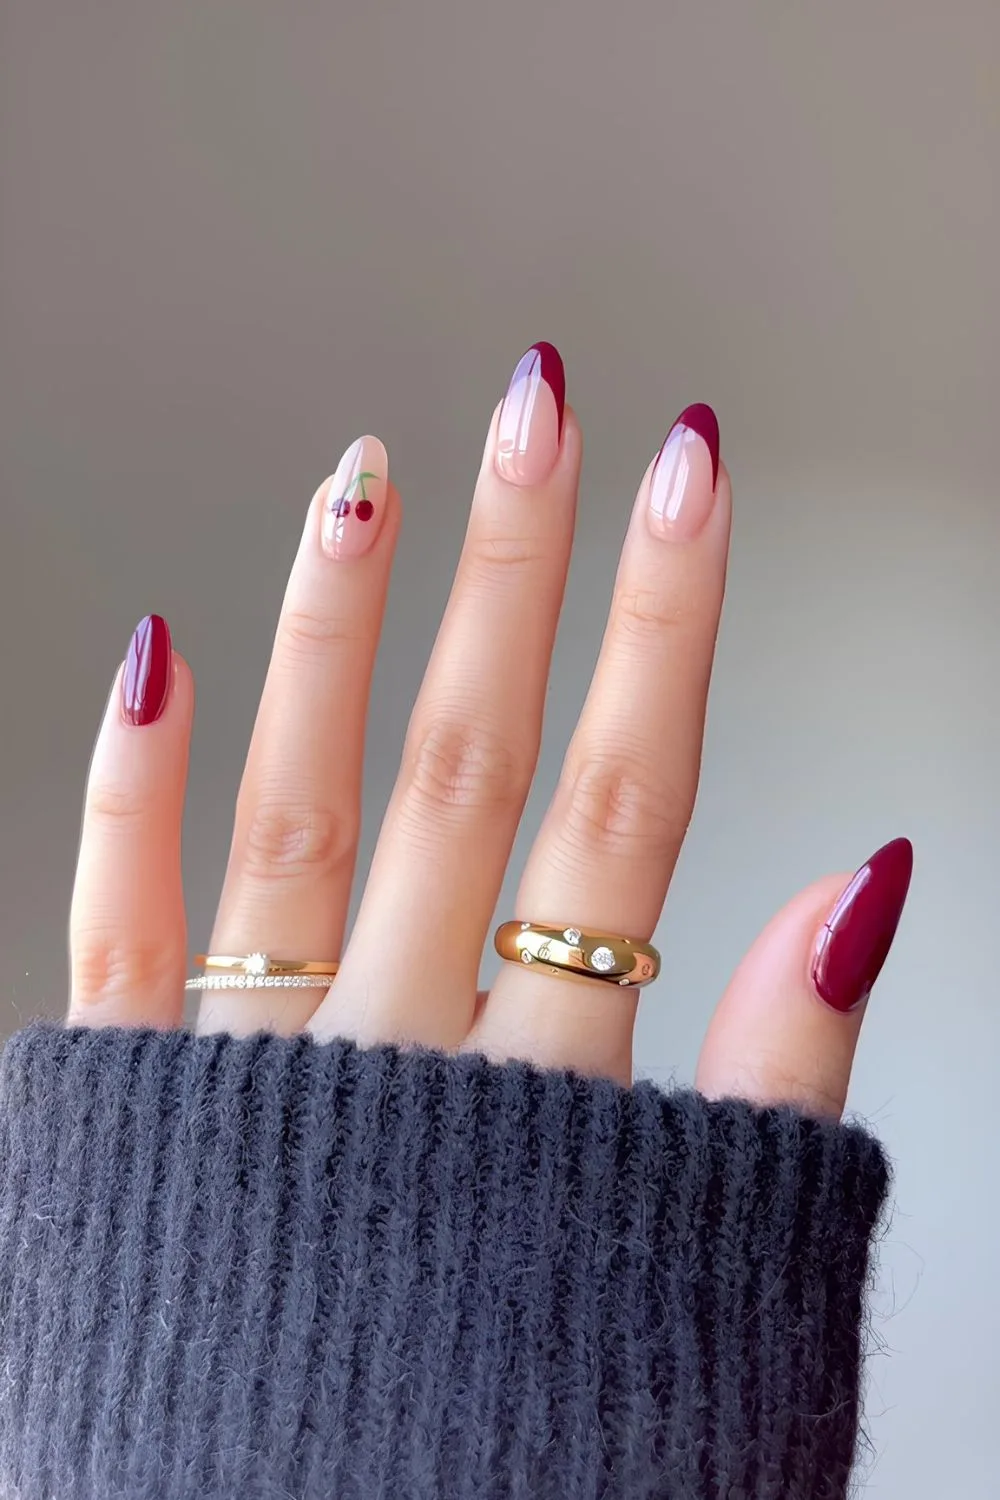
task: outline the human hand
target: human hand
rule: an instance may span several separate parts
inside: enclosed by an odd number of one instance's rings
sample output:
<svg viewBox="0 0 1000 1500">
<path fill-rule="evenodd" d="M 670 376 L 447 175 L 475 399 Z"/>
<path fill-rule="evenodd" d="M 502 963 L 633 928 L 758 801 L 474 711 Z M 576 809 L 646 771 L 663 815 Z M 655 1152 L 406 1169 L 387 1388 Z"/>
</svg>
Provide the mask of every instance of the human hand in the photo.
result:
<svg viewBox="0 0 1000 1500">
<path fill-rule="evenodd" d="M 296 1033 L 481 1052 L 630 1081 L 637 988 L 554 974 L 546 963 L 505 963 L 489 995 L 476 992 L 480 960 L 537 758 L 553 641 L 569 562 L 581 457 L 581 428 L 564 399 L 563 363 L 549 344 L 526 353 L 491 424 L 454 587 L 410 723 L 399 771 L 354 929 L 343 947 L 359 830 L 365 711 L 402 505 L 377 438 L 356 441 L 314 497 L 292 571 L 237 804 L 232 850 L 210 945 L 214 954 L 341 960 L 331 988 L 209 989 L 196 1019 L 199 1031 Z M 550 807 L 527 862 L 513 915 L 520 921 L 647 941 L 655 931 L 695 799 L 707 694 L 729 547 L 731 492 L 712 409 L 698 404 L 684 411 L 639 482 L 600 658 Z M 179 840 L 194 696 L 191 672 L 157 616 L 140 624 L 114 685 L 91 766 L 72 915 L 70 1024 L 175 1027 L 182 1022 L 187 951 Z M 855 876 L 829 875 L 793 898 L 751 948 L 718 1006 L 702 1050 L 695 1082 L 709 1097 L 738 1096 L 837 1117 L 843 1105 L 867 995 L 889 949 L 910 880 L 911 847 L 900 839 L 880 850 Z"/>
</svg>

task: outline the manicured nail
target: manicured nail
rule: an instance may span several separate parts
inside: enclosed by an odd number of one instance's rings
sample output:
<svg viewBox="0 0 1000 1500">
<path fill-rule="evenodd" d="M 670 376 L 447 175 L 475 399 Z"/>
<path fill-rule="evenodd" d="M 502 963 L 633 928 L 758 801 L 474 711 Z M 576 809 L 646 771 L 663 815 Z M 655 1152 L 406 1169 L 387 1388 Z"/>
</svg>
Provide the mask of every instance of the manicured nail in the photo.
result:
<svg viewBox="0 0 1000 1500">
<path fill-rule="evenodd" d="M 679 541 L 690 540 L 698 534 L 707 521 L 713 507 L 719 466 L 719 427 L 713 408 L 699 402 L 686 408 L 672 426 L 657 457 L 650 480 L 648 515 L 651 529 L 656 536 Z"/>
<path fill-rule="evenodd" d="M 565 402 L 565 378 L 563 362 L 556 348 L 551 343 L 541 342 L 532 346 L 523 356 L 514 370 L 499 417 L 495 465 L 501 477 L 519 486 L 533 486 L 545 480 L 554 466 L 559 453 Z"/>
<path fill-rule="evenodd" d="M 135 726 L 146 726 L 156 721 L 162 714 L 166 705 L 173 676 L 173 662 L 171 638 L 167 622 L 159 615 L 148 615 L 139 622 L 131 638 L 122 678 L 122 716 L 126 723 Z"/>
<path fill-rule="evenodd" d="M 388 460 L 384 445 L 375 436 L 365 436 L 355 441 L 344 454 L 331 481 L 323 512 L 321 535 L 323 549 L 330 557 L 340 560 L 356 559 L 369 551 L 379 534 L 385 511 L 387 495 Z"/>
<path fill-rule="evenodd" d="M 836 1011 L 849 1012 L 867 998 L 884 964 L 898 926 L 910 882 L 913 860 L 912 846 L 907 838 L 899 838 L 883 846 L 860 868 L 841 895 L 819 935 L 812 967 L 812 980 L 818 996 Z"/>
</svg>

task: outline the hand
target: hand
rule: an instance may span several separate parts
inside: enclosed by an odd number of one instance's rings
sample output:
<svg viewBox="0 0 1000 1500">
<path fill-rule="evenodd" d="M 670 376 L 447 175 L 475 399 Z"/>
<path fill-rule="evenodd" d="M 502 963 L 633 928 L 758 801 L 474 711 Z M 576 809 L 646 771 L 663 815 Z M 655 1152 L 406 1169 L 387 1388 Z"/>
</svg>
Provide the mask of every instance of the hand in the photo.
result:
<svg viewBox="0 0 1000 1500">
<path fill-rule="evenodd" d="M 478 1051 L 630 1081 L 637 991 L 506 962 L 490 994 L 476 994 L 480 961 L 538 753 L 547 675 L 569 559 L 581 458 L 580 425 L 564 401 L 563 363 L 545 343 L 524 355 L 490 427 L 454 588 L 417 701 L 357 921 L 343 947 L 358 836 L 365 714 L 401 507 L 381 442 L 360 438 L 314 497 L 290 578 L 238 800 L 233 843 L 209 951 L 342 961 L 331 988 L 209 990 L 196 1020 L 200 1030 L 296 1032 Z M 658 921 L 695 799 L 708 684 L 723 594 L 732 496 L 711 408 L 694 405 L 682 414 L 640 480 L 600 657 L 555 795 L 526 865 L 514 914 L 520 920 L 650 939 Z M 194 694 L 191 672 L 155 615 L 140 624 L 112 692 L 91 767 L 71 922 L 71 1024 L 174 1027 L 182 1022 L 187 952 L 179 840 Z M 836 1116 L 842 1109 L 866 998 L 889 949 L 910 880 L 911 847 L 897 839 L 849 878 L 831 875 L 796 896 L 754 944 L 720 1003 L 703 1047 L 695 1082 L 708 1096 L 737 1095 Z"/>
</svg>

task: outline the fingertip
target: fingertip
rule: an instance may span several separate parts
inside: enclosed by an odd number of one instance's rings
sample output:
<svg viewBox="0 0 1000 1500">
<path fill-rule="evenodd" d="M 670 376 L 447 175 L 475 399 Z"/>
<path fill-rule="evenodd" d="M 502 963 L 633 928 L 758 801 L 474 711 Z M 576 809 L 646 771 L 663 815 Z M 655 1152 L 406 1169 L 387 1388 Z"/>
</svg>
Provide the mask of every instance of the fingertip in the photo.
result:
<svg viewBox="0 0 1000 1500">
<path fill-rule="evenodd" d="M 710 1098 L 736 1097 L 764 1106 L 789 1105 L 813 1116 L 838 1118 L 844 1105 L 864 1009 L 840 1014 L 821 1001 L 812 984 L 811 969 L 820 933 L 852 875 L 836 874 L 822 877 L 795 895 L 769 922 L 740 963 L 711 1020 L 698 1064 L 695 1086 Z"/>
<path fill-rule="evenodd" d="M 176 706 L 178 712 L 192 713 L 196 694 L 194 673 L 186 658 L 174 649 L 173 654 L 173 668 L 172 701 Z"/>
</svg>

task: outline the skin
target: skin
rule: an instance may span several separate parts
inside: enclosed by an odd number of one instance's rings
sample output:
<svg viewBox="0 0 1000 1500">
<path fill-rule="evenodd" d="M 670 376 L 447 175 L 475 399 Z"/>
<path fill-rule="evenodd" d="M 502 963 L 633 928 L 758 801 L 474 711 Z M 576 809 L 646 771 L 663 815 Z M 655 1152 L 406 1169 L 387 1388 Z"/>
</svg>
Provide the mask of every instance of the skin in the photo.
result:
<svg viewBox="0 0 1000 1500">
<path fill-rule="evenodd" d="M 291 574 L 238 799 L 231 852 L 209 951 L 343 959 L 332 989 L 208 992 L 197 1018 L 200 1031 L 310 1033 L 318 1042 L 340 1034 L 367 1044 L 390 1041 L 478 1051 L 630 1081 L 637 994 L 504 964 L 491 993 L 477 992 L 477 974 L 538 753 L 550 658 L 570 556 L 582 447 L 579 423 L 568 407 L 561 427 L 544 411 L 537 442 L 557 451 L 529 451 L 512 481 L 497 453 L 502 407 L 491 422 L 455 583 L 411 719 L 398 775 L 353 932 L 345 929 L 358 840 L 366 708 L 401 509 L 398 490 L 384 484 L 377 527 L 334 557 L 322 542 L 332 480 L 314 495 Z M 688 506 L 675 526 L 662 494 L 650 502 L 651 464 L 642 477 L 620 562 L 604 643 L 555 794 L 523 873 L 513 917 L 651 937 L 661 914 L 696 794 L 706 700 L 723 592 L 730 531 L 731 484 L 723 464 L 713 494 L 711 463 L 692 438 Z M 71 1025 L 179 1026 L 189 962 L 181 881 L 180 830 L 194 698 L 192 671 L 175 651 L 166 706 L 153 724 L 129 725 L 121 713 L 121 671 L 115 681 L 91 765 L 71 919 Z M 809 979 L 816 938 L 849 875 L 827 877 L 794 898 L 757 939 L 719 1004 L 702 1048 L 695 1084 L 709 1096 L 739 1096 L 835 1117 L 842 1111 L 864 1007 L 844 1015 L 822 1004 Z"/>
</svg>

